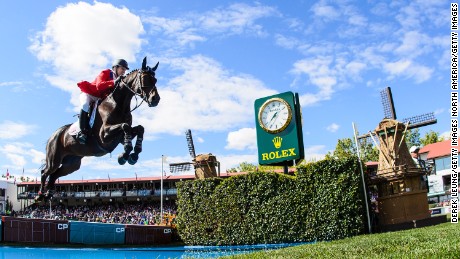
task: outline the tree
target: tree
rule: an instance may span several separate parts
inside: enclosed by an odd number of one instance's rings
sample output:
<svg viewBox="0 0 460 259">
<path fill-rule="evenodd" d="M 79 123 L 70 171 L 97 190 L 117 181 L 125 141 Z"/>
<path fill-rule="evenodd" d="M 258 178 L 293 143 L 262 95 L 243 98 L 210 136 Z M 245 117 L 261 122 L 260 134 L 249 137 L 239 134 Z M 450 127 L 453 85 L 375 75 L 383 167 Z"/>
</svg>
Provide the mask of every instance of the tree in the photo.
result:
<svg viewBox="0 0 460 259">
<path fill-rule="evenodd" d="M 439 133 L 432 130 L 431 130 L 425 134 L 420 140 L 424 147 L 425 146 L 429 144 L 436 143 L 444 140 L 440 135 Z"/>
<path fill-rule="evenodd" d="M 237 168 L 232 168 L 228 171 L 233 172 L 253 172 L 257 170 L 257 166 L 247 162 L 241 162 Z"/>
<path fill-rule="evenodd" d="M 351 138 L 346 138 L 342 139 L 339 139 L 333 152 L 333 153 L 328 152 L 326 155 L 326 159 L 335 158 L 341 159 L 344 158 L 348 158 L 353 156 L 357 156 L 356 149 L 354 144 Z"/>
<path fill-rule="evenodd" d="M 379 161 L 379 149 L 371 143 L 368 143 L 368 139 L 364 139 L 364 141 L 360 142 L 360 148 L 361 156 L 361 160 L 365 162 L 372 161 Z"/>
<path fill-rule="evenodd" d="M 330 152 L 327 153 L 326 156 L 327 159 L 334 158 L 343 159 L 353 157 L 357 157 L 357 151 L 356 146 L 354 142 L 351 138 L 346 138 L 342 139 L 339 139 L 335 149 L 332 153 Z M 365 162 L 370 161 L 378 161 L 379 155 L 379 151 L 377 147 L 374 147 L 372 143 L 369 143 L 368 139 L 364 138 L 360 143 L 360 152 L 361 160 Z"/>
<path fill-rule="evenodd" d="M 408 130 L 405 135 L 405 140 L 408 147 L 409 148 L 413 146 L 421 146 L 422 142 L 421 144 L 419 129 L 418 128 L 413 130 Z"/>
</svg>

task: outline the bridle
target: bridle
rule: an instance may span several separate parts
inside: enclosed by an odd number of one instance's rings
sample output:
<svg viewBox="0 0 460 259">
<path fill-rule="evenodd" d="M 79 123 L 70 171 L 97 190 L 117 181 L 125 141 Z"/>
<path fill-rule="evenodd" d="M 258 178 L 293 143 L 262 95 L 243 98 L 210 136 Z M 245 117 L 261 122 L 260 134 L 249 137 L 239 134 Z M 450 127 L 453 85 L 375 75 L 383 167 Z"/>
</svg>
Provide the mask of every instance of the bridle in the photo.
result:
<svg viewBox="0 0 460 259">
<path fill-rule="evenodd" d="M 136 91 L 134 90 L 130 87 L 128 85 L 124 80 L 126 78 L 122 78 L 119 82 L 115 87 L 115 88 L 121 85 L 121 87 L 125 87 L 134 94 L 135 100 L 136 100 L 136 104 L 134 108 L 130 111 L 132 112 L 142 105 L 144 101 L 148 102 L 148 97 L 151 92 L 155 90 L 155 85 L 151 86 L 143 86 L 142 80 L 141 79 L 141 75 L 143 72 L 143 70 L 136 70 L 137 74 L 134 80 L 133 81 L 132 85 L 139 85 L 141 86 L 136 88 Z M 152 90 L 147 94 L 145 90 L 144 92 L 142 89 L 144 88 L 152 88 Z M 138 96 L 143 100 L 139 103 L 138 102 L 137 95 Z M 152 72 L 148 72 L 149 74 Z"/>
</svg>

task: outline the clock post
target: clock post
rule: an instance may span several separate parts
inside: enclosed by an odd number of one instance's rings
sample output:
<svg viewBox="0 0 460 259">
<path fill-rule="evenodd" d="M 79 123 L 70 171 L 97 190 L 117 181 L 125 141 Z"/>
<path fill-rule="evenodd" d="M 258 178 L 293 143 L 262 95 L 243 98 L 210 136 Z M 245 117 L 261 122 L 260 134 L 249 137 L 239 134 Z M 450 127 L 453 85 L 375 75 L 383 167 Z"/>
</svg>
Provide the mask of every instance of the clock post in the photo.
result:
<svg viewBox="0 0 460 259">
<path fill-rule="evenodd" d="M 268 165 L 283 166 L 286 174 L 289 166 L 297 164 L 304 159 L 304 152 L 302 126 L 301 112 L 298 93 L 286 92 L 275 95 L 265 97 L 255 100 L 254 106 L 255 110 L 255 118 L 257 138 L 258 154 L 259 165 Z"/>
</svg>

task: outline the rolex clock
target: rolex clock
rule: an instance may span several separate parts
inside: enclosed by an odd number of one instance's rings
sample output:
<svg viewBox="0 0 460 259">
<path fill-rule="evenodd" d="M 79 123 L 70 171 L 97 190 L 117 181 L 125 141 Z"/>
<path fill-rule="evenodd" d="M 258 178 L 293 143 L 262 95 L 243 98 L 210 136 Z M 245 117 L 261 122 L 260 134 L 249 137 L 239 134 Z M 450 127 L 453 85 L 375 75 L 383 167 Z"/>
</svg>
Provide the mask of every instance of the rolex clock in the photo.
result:
<svg viewBox="0 0 460 259">
<path fill-rule="evenodd" d="M 276 98 L 271 98 L 266 101 L 262 105 L 259 109 L 258 115 L 258 119 L 260 127 L 265 131 L 269 133 L 277 133 L 285 130 L 290 123 L 292 119 L 292 109 L 288 102 L 281 98 L 275 97 Z"/>
<path fill-rule="evenodd" d="M 258 153 L 259 155 L 259 164 L 264 165 L 283 165 L 287 171 L 287 165 L 292 165 L 301 161 L 304 157 L 301 112 L 298 93 L 285 92 L 279 94 L 263 97 L 254 101 L 254 111 L 256 127 Z"/>
</svg>

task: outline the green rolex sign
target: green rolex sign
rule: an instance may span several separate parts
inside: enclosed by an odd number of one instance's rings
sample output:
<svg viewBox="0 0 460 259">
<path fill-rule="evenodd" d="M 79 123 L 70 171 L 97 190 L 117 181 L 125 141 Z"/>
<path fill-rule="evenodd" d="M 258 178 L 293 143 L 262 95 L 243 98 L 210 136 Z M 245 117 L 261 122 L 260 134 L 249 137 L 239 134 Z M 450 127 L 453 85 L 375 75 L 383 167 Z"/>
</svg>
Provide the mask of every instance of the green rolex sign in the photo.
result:
<svg viewBox="0 0 460 259">
<path fill-rule="evenodd" d="M 302 130 L 301 117 L 301 112 L 298 95 L 291 92 L 287 92 L 258 99 L 254 103 L 259 163 L 262 165 L 292 165 L 301 161 L 304 157 L 304 151 Z"/>
</svg>

